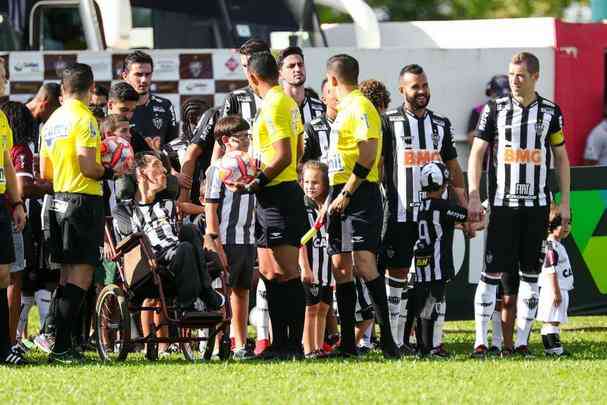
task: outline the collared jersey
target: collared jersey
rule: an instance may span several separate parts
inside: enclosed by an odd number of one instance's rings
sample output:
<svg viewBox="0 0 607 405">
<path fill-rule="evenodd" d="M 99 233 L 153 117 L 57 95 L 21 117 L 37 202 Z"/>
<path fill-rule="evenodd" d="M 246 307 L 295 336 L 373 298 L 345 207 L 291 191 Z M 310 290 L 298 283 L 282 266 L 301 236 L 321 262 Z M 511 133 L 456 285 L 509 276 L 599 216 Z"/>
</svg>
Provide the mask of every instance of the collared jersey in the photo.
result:
<svg viewBox="0 0 607 405">
<path fill-rule="evenodd" d="M 138 132 L 146 138 L 154 138 L 159 137 L 162 146 L 177 138 L 179 133 L 179 129 L 174 108 L 170 100 L 153 94 L 151 94 L 146 104 L 137 106 L 134 111 L 131 121 Z"/>
<path fill-rule="evenodd" d="M 386 186 L 389 212 L 398 222 L 413 221 L 417 220 L 420 205 L 426 194 L 421 189 L 421 166 L 433 161 L 441 161 L 446 162 L 457 158 L 457 153 L 455 149 L 451 123 L 448 119 L 428 110 L 420 118 L 402 106 L 397 109 L 386 112 L 383 118 L 383 145 L 382 149 L 384 158 L 384 182 Z"/>
<path fill-rule="evenodd" d="M 6 191 L 6 179 L 5 175 L 4 170 L 5 161 L 4 160 L 6 151 L 10 152 L 13 146 L 13 134 L 8 122 L 7 118 L 4 112 L 0 111 L 0 194 L 4 194 Z"/>
<path fill-rule="evenodd" d="M 259 97 L 255 95 L 251 88 L 247 86 L 247 87 L 235 90 L 228 94 L 224 102 L 222 117 L 230 115 L 239 115 L 252 126 L 258 111 L 261 106 L 262 101 Z"/>
<path fill-rule="evenodd" d="M 335 122 L 331 125 L 330 143 L 328 157 L 330 186 L 342 184 L 347 182 L 359 157 L 358 142 L 374 139 L 378 140 L 376 155 L 367 180 L 373 182 L 379 182 L 379 172 L 378 167 L 381 155 L 381 149 L 382 137 L 380 116 L 373 104 L 364 96 L 360 90 L 356 89 L 351 92 L 341 100 L 338 106 L 338 112 Z"/>
<path fill-rule="evenodd" d="M 253 126 L 253 155 L 262 163 L 262 168 L 268 165 L 274 160 L 276 152 L 272 144 L 284 138 L 290 138 L 291 154 L 292 158 L 290 165 L 274 178 L 267 186 L 272 186 L 289 181 L 297 181 L 297 155 L 298 137 L 304 132 L 298 105 L 292 98 L 285 94 L 282 88 L 278 85 L 270 89 L 263 99 L 261 108 Z"/>
<path fill-rule="evenodd" d="M 304 150 L 302 158 L 302 164 L 309 160 L 317 160 L 327 164 L 328 162 L 328 153 L 330 142 L 331 121 L 324 114 L 316 118 L 305 124 L 304 131 Z"/>
<path fill-rule="evenodd" d="M 572 290 L 574 285 L 574 281 L 571 264 L 566 250 L 563 244 L 559 241 L 551 237 L 549 237 L 546 243 L 546 249 L 544 261 L 538 283 L 539 287 L 544 288 L 551 288 L 551 283 L 550 278 L 552 274 L 556 273 L 558 281 L 559 287 L 562 290 Z"/>
<path fill-rule="evenodd" d="M 552 147 L 558 147 L 565 143 L 563 132 L 563 119 L 559 107 L 552 102 L 537 95 L 537 99 L 526 108 L 511 96 L 489 101 L 482 112 L 477 129 L 476 137 L 480 138 L 489 143 L 491 149 L 488 172 L 489 200 L 492 206 L 523 207 L 548 206 L 551 200 L 549 168 L 552 160 Z"/>
<path fill-rule="evenodd" d="M 81 193 L 102 196 L 102 181 L 91 179 L 84 176 L 81 171 L 77 155 L 77 147 L 96 148 L 96 163 L 101 164 L 100 148 L 101 140 L 97 121 L 87 106 L 79 100 L 71 100 L 66 102 L 53 113 L 42 129 L 40 158 L 47 158 L 51 161 L 53 169 L 53 187 L 55 192 Z"/>
</svg>

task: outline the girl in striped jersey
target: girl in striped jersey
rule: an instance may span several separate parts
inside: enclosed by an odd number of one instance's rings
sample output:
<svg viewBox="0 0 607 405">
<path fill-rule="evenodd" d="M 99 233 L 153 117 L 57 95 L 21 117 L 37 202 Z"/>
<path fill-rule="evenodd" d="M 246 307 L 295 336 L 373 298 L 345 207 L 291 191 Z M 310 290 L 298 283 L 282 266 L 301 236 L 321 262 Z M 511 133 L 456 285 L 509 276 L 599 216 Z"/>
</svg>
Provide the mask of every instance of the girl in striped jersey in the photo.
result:
<svg viewBox="0 0 607 405">
<path fill-rule="evenodd" d="M 301 270 L 301 276 L 304 287 L 306 302 L 306 308 L 303 339 L 305 358 L 321 358 L 325 354 L 321 349 L 324 339 L 327 314 L 332 302 L 332 278 L 331 259 L 327 251 L 328 243 L 327 231 L 323 225 L 312 240 L 305 246 L 301 246 L 299 262 Z M 326 164 L 315 161 L 307 161 L 303 167 L 302 181 L 305 197 L 307 216 L 311 227 L 319 215 L 324 215 L 320 211 L 327 197 L 329 189 L 328 180 L 328 168 Z"/>
</svg>

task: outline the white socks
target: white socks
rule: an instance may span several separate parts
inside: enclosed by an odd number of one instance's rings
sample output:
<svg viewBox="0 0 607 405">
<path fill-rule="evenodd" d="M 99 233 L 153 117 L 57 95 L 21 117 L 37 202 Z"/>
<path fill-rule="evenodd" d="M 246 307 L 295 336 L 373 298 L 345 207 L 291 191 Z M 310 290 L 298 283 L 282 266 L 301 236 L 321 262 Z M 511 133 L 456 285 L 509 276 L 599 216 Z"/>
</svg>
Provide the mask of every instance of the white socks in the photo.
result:
<svg viewBox="0 0 607 405">
<path fill-rule="evenodd" d="M 398 335 L 399 321 L 401 314 L 401 304 L 403 288 L 405 287 L 405 280 L 389 276 L 386 276 L 385 280 L 386 286 L 386 292 L 388 304 L 390 328 L 396 344 L 400 347 L 402 344 L 402 339 L 398 342 Z"/>
<path fill-rule="evenodd" d="M 494 310 L 491 320 L 492 322 L 492 346 L 497 348 L 501 350 L 503 343 L 503 336 L 501 318 L 501 311 Z"/>
<path fill-rule="evenodd" d="M 397 329 L 397 333 L 395 336 L 396 343 L 399 348 L 404 344 L 404 338 L 405 328 L 408 312 L 407 314 L 408 292 L 408 287 L 404 287 L 401 297 L 400 311 L 400 315 L 398 321 Z"/>
<path fill-rule="evenodd" d="M 434 348 L 438 347 L 442 344 L 443 340 L 443 328 L 445 320 L 446 310 L 446 300 L 444 300 L 436 305 L 437 309 L 437 317 L 434 324 L 433 343 L 432 347 Z"/>
<path fill-rule="evenodd" d="M 257 311 L 255 324 L 257 333 L 257 340 L 270 340 L 269 329 L 269 317 L 268 302 L 266 296 L 266 290 L 265 283 L 260 279 L 257 285 L 256 296 L 256 305 Z"/>
<path fill-rule="evenodd" d="M 516 335 L 515 348 L 522 346 L 528 346 L 528 340 L 533 322 L 536 316 L 538 303 L 538 286 L 537 282 L 523 281 L 521 278 L 517 302 L 516 327 Z"/>
<path fill-rule="evenodd" d="M 478 283 L 474 299 L 475 327 L 476 336 L 474 348 L 482 345 L 486 347 L 488 346 L 488 325 L 495 308 L 496 300 L 497 285 L 499 282 L 499 277 L 490 277 L 486 275 L 482 275 L 481 279 Z M 488 284 L 485 279 L 492 284 Z"/>
</svg>

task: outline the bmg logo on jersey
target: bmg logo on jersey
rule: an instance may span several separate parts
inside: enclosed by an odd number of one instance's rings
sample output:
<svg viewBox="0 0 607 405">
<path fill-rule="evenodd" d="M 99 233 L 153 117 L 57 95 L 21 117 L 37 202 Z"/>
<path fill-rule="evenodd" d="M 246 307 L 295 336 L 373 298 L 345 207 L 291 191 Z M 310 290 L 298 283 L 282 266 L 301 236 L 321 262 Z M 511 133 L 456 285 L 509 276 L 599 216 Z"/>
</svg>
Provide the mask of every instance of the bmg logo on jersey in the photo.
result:
<svg viewBox="0 0 607 405">
<path fill-rule="evenodd" d="M 505 164 L 524 164 L 541 165 L 543 162 L 542 150 L 538 149 L 532 149 L 510 148 L 504 148 L 502 157 Z"/>
<path fill-rule="evenodd" d="M 406 150 L 403 152 L 404 166 L 409 167 L 422 166 L 428 163 L 436 161 L 442 161 L 440 154 L 440 151 L 436 150 L 421 149 L 417 150 Z"/>
</svg>

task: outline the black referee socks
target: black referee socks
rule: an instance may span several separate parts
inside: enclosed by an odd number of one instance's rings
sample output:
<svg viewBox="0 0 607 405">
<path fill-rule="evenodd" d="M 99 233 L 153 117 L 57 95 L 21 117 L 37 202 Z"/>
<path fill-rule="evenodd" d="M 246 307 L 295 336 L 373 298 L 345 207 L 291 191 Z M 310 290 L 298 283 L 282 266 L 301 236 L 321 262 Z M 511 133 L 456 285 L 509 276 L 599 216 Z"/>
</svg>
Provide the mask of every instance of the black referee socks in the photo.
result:
<svg viewBox="0 0 607 405">
<path fill-rule="evenodd" d="M 53 353 L 63 353 L 71 348 L 71 339 L 73 326 L 77 319 L 86 291 L 73 284 L 69 283 L 63 287 L 62 295 L 57 302 L 56 337 L 55 345 L 53 349 Z"/>
<path fill-rule="evenodd" d="M 340 320 L 341 348 L 342 351 L 350 353 L 356 353 L 356 347 L 354 327 L 355 327 L 355 308 L 357 296 L 354 280 L 350 282 L 336 284 L 336 296 Z"/>
<path fill-rule="evenodd" d="M 7 292 L 7 288 L 1 288 L 0 291 L 0 355 L 4 356 L 7 355 L 10 349 L 9 322 L 9 313 Z"/>
<path fill-rule="evenodd" d="M 302 347 L 301 344 L 303 338 L 303 334 L 305 314 L 305 298 L 303 286 L 301 279 L 298 277 L 288 281 L 283 284 L 285 288 L 286 296 L 288 300 L 285 304 L 285 307 L 289 308 L 286 318 L 289 330 L 289 349 L 297 351 L 300 351 Z"/>
<path fill-rule="evenodd" d="M 268 304 L 268 309 L 272 333 L 272 346 L 276 348 L 284 348 L 286 344 L 288 334 L 284 314 L 285 307 L 284 302 L 284 288 L 279 283 L 274 280 L 269 280 L 262 276 L 261 277 L 266 287 L 266 296 Z"/>
<path fill-rule="evenodd" d="M 384 279 L 380 275 L 374 279 L 365 283 L 368 289 L 372 299 L 376 307 L 376 318 L 379 324 L 381 332 L 381 338 L 380 336 L 382 350 L 389 350 L 394 351 L 396 349 L 389 322 L 389 313 Z"/>
</svg>

